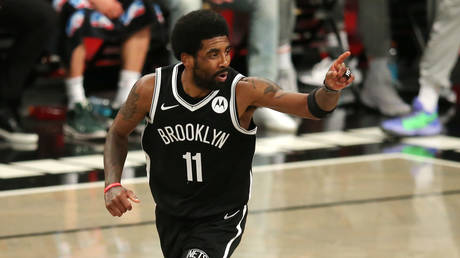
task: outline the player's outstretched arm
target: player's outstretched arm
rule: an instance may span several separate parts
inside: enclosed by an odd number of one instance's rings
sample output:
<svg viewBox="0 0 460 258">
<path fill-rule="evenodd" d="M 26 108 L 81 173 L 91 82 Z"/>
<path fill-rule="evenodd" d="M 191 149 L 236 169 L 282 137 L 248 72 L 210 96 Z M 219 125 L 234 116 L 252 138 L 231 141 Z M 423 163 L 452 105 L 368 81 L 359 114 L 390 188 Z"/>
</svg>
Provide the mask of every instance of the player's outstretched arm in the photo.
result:
<svg viewBox="0 0 460 258">
<path fill-rule="evenodd" d="M 107 135 L 104 151 L 104 169 L 106 190 L 104 194 L 106 207 L 113 216 L 120 216 L 128 210 L 132 209 L 130 201 L 139 202 L 139 201 L 133 192 L 119 185 L 121 178 L 123 168 L 127 153 L 128 140 L 128 136 L 143 119 L 149 111 L 152 98 L 154 81 L 154 75 L 146 75 L 139 80 L 133 87 L 129 95 L 127 100 L 123 105 L 117 115 Z"/>
<path fill-rule="evenodd" d="M 261 78 L 251 77 L 243 78 L 239 83 L 237 88 L 238 108 L 239 115 L 244 113 L 250 107 L 267 107 L 282 112 L 306 118 L 315 119 L 321 118 L 322 116 L 335 109 L 339 99 L 341 90 L 351 84 L 354 79 L 354 75 L 350 74 L 344 63 L 345 59 L 351 54 L 347 51 L 340 56 L 333 64 L 330 68 L 325 78 L 325 86 L 322 87 L 309 94 L 290 92 L 285 92 L 275 83 Z"/>
</svg>

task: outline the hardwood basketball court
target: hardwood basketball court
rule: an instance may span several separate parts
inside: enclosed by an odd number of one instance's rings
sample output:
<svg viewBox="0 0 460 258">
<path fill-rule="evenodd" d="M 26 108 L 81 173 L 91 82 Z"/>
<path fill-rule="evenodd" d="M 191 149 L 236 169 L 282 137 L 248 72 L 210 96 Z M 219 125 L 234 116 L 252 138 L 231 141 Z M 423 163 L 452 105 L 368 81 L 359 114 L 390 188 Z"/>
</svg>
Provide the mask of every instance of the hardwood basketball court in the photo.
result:
<svg viewBox="0 0 460 258">
<path fill-rule="evenodd" d="M 395 153 L 287 163 L 276 165 L 258 166 L 254 168 L 252 195 L 246 229 L 241 244 L 232 257 L 430 257 L 460 257 L 460 163 Z M 155 226 L 154 205 L 145 178 L 132 178 L 124 181 L 125 185 L 136 192 L 142 202 L 134 205 L 134 210 L 120 218 L 114 218 L 105 210 L 102 191 L 103 182 L 64 186 L 6 191 L 0 192 L 0 257 L 162 257 Z"/>
</svg>

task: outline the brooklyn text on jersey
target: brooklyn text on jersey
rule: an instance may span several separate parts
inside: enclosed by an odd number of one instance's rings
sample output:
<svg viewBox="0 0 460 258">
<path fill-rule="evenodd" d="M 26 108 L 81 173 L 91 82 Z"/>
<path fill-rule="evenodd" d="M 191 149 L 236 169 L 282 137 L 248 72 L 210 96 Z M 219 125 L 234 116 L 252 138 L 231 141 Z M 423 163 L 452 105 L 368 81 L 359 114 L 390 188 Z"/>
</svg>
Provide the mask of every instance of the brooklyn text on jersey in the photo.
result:
<svg viewBox="0 0 460 258">
<path fill-rule="evenodd" d="M 177 124 L 174 126 L 166 126 L 162 128 L 157 129 L 158 133 L 165 144 L 167 145 L 171 143 L 187 141 L 192 142 L 200 142 L 212 145 L 221 149 L 224 145 L 228 138 L 229 138 L 230 134 L 205 125 L 187 123 L 185 126 L 181 124 Z"/>
</svg>

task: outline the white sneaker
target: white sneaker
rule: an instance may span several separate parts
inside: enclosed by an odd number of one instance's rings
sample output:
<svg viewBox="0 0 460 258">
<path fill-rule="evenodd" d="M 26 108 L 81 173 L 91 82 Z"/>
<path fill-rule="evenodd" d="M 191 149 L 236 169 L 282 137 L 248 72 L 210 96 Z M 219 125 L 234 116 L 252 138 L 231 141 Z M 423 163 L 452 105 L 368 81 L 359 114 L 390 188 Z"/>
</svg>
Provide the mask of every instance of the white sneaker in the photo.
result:
<svg viewBox="0 0 460 258">
<path fill-rule="evenodd" d="M 397 93 L 392 83 L 392 77 L 387 65 L 387 61 L 384 57 L 380 59 L 374 59 L 370 64 L 368 72 L 362 89 L 360 93 L 360 98 L 363 104 L 369 107 L 376 109 L 386 116 L 401 116 L 407 114 L 411 111 L 411 107 L 403 101 Z"/>
<path fill-rule="evenodd" d="M 319 63 L 315 64 L 311 70 L 303 73 L 299 75 L 299 79 L 302 83 L 314 86 L 318 86 L 319 87 L 323 85 L 323 82 L 328 71 L 330 67 L 333 63 L 333 60 L 329 57 L 325 57 L 327 58 L 322 59 Z"/>
<path fill-rule="evenodd" d="M 269 130 L 292 133 L 297 131 L 298 126 L 296 122 L 293 118 L 286 114 L 267 108 L 258 108 L 254 114 L 254 120 L 257 125 Z"/>
<path fill-rule="evenodd" d="M 0 138 L 4 139 L 6 142 L 21 143 L 26 144 L 28 143 L 33 144 L 37 143 L 39 139 L 38 135 L 34 132 L 27 132 L 23 127 L 20 121 L 20 118 L 17 117 L 12 110 L 5 108 L 0 110 Z"/>
<path fill-rule="evenodd" d="M 304 72 L 299 75 L 299 79 L 302 83 L 314 86 L 318 86 L 318 87 L 322 86 L 326 75 L 334 60 L 329 57 L 325 57 L 327 58 L 322 59 L 319 63 L 315 64 L 311 70 Z M 358 69 L 358 58 L 353 58 L 349 61 L 348 65 L 352 72 L 355 77 L 353 84 L 357 84 L 361 83 L 363 78 L 362 73 L 360 69 Z"/>
</svg>

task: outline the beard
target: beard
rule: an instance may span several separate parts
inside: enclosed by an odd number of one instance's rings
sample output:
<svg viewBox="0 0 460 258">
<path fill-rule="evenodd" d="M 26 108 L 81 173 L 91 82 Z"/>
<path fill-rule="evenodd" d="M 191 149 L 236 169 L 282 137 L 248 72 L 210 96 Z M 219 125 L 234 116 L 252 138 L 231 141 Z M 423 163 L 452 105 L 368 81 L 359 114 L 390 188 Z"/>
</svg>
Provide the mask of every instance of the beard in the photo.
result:
<svg viewBox="0 0 460 258">
<path fill-rule="evenodd" d="M 227 68 L 223 69 L 219 71 L 210 77 L 202 76 L 198 71 L 201 69 L 196 64 L 193 70 L 193 78 L 197 86 L 202 89 L 207 90 L 217 90 L 222 88 L 225 84 L 225 82 L 220 82 L 216 80 L 216 77 L 220 74 L 224 72 L 228 72 L 230 70 Z"/>
</svg>

